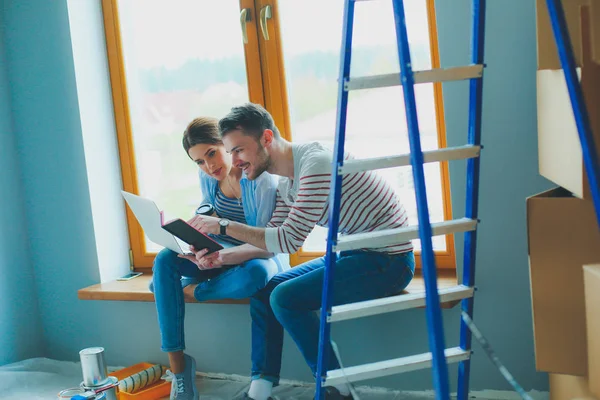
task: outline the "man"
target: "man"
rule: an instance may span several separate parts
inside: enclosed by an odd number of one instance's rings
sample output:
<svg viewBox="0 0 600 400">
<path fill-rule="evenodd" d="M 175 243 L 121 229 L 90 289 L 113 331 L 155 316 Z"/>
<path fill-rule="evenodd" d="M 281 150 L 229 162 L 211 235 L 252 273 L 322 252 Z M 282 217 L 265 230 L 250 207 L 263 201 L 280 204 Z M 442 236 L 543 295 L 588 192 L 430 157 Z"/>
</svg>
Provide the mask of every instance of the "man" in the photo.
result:
<svg viewBox="0 0 600 400">
<path fill-rule="evenodd" d="M 265 172 L 280 176 L 275 212 L 266 228 L 259 228 L 211 217 L 200 218 L 195 226 L 205 233 L 222 233 L 274 253 L 294 253 L 300 248 L 315 225 L 328 226 L 328 198 L 331 187 L 331 172 L 332 152 L 318 143 L 294 144 L 282 139 L 270 114 L 259 105 L 247 104 L 235 108 L 218 123 L 226 150 L 232 154 L 234 165 L 242 169 L 249 179 L 255 179 Z M 277 275 L 251 299 L 253 349 L 261 348 L 265 351 L 252 351 L 252 382 L 246 398 L 257 400 L 267 400 L 279 379 L 284 327 L 294 340 L 312 371 L 316 376 L 320 322 L 314 311 L 320 309 L 325 262 L 325 258 L 321 257 Z M 333 303 L 337 305 L 392 295 L 400 292 L 408 285 L 414 274 L 413 246 L 409 241 L 381 247 L 341 252 L 336 259 Z M 340 234 L 354 234 L 402 227 L 407 225 L 407 213 L 390 186 L 375 172 L 366 172 L 347 175 L 343 179 L 339 229 Z M 327 399 L 352 399 L 346 384 L 327 388 Z M 340 368 L 329 343 L 327 370 Z"/>
</svg>

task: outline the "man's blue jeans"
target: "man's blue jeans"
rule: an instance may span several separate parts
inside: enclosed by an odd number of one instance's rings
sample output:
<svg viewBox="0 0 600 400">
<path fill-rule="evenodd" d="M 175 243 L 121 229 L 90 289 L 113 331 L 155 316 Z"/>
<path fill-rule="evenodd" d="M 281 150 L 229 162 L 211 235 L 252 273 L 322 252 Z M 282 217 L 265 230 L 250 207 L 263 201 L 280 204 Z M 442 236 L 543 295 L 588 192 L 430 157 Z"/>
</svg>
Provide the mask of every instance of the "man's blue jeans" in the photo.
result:
<svg viewBox="0 0 600 400">
<path fill-rule="evenodd" d="M 274 276 L 265 288 L 256 293 L 251 299 L 252 331 L 252 379 L 266 379 L 278 385 L 280 371 L 284 328 L 294 340 L 312 371 L 316 376 L 320 321 L 315 311 L 321 308 L 322 289 L 325 267 L 325 257 L 321 257 Z M 389 255 L 375 252 L 359 251 L 349 251 L 339 253 L 334 270 L 334 288 L 333 305 L 339 305 L 399 294 L 410 282 L 414 275 L 415 262 L 413 252 L 409 252 L 398 255 Z M 328 342 L 328 363 L 327 370 L 338 369 L 339 365 Z"/>
<path fill-rule="evenodd" d="M 151 287 L 155 297 L 161 340 L 161 349 L 166 352 L 185 350 L 184 329 L 185 303 L 181 278 L 185 277 L 192 282 L 200 282 L 194 291 L 194 297 L 199 301 L 203 301 L 228 298 L 233 299 L 239 299 L 248 298 L 264 287 L 267 283 L 278 271 L 277 264 L 271 259 L 255 259 L 247 261 L 239 266 L 206 270 L 199 270 L 195 264 L 185 259 L 177 257 L 177 253 L 164 248 L 155 258 L 153 270 L 153 281 Z"/>
</svg>

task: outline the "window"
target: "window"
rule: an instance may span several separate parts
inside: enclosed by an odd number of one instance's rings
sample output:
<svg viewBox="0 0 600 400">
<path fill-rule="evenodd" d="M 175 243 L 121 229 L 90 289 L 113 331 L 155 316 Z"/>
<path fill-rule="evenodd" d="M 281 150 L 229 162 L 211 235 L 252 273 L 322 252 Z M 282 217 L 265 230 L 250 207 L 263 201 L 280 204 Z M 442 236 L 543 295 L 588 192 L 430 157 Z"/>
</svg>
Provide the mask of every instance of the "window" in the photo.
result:
<svg viewBox="0 0 600 400">
<path fill-rule="evenodd" d="M 124 189 L 151 198 L 170 215 L 186 218 L 199 204 L 202 196 L 199 190 L 197 168 L 186 156 L 181 145 L 181 136 L 186 126 L 193 118 L 201 115 L 214 116 L 224 115 L 234 105 L 249 101 L 264 103 L 255 15 L 247 25 L 247 44 L 243 42 L 240 27 L 240 4 L 236 1 L 205 1 L 201 0 L 168 2 L 153 0 L 103 0 L 103 7 L 123 178 Z M 134 266 L 139 267 L 151 267 L 157 247 L 145 237 L 136 219 L 128 209 L 128 223 Z M 253 2 L 241 1 L 242 8 L 247 8 L 245 4 Z"/>
<path fill-rule="evenodd" d="M 263 104 L 272 114 L 284 137 L 297 142 L 316 140 L 334 145 L 339 57 L 344 0 L 220 0 L 183 0 L 168 3 L 156 0 L 103 0 L 105 24 L 125 189 L 153 199 L 169 213 L 184 217 L 201 201 L 196 166 L 185 157 L 180 141 L 181 133 L 190 120 L 199 115 L 222 116 L 234 105 L 249 101 Z M 408 140 L 401 86 L 350 92 L 346 149 L 359 158 L 408 153 Z M 362 2 L 355 5 L 355 24 L 351 76 L 363 76 L 399 72 L 391 2 Z M 414 70 L 439 68 L 433 0 L 406 0 L 405 4 Z M 416 91 L 423 150 L 446 146 L 440 84 L 416 85 Z M 451 219 L 450 194 L 447 164 L 426 164 L 426 180 L 432 221 Z M 407 209 L 411 224 L 417 224 L 415 196 L 410 166 L 379 171 L 396 189 Z M 144 236 L 134 216 L 127 214 L 135 267 L 150 267 L 156 250 Z M 321 254 L 325 247 L 325 228 L 316 228 L 300 251 L 292 256 L 293 264 L 299 263 Z M 439 268 L 455 267 L 453 236 L 434 237 L 434 246 Z M 245 20 L 246 41 L 240 29 Z M 261 27 L 260 15 L 266 16 Z"/>
</svg>

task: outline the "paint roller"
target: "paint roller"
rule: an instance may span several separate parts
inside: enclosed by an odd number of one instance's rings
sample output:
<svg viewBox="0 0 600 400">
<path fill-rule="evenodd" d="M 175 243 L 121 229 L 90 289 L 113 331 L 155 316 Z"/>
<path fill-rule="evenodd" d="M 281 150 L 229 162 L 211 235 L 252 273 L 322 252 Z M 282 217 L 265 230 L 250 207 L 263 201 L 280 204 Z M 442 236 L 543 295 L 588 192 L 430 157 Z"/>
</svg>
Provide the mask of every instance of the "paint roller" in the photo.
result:
<svg viewBox="0 0 600 400">
<path fill-rule="evenodd" d="M 130 393 L 135 393 L 159 381 L 165 370 L 163 366 L 159 364 L 155 364 L 148 368 L 124 378 L 119 383 L 119 391 Z"/>
</svg>

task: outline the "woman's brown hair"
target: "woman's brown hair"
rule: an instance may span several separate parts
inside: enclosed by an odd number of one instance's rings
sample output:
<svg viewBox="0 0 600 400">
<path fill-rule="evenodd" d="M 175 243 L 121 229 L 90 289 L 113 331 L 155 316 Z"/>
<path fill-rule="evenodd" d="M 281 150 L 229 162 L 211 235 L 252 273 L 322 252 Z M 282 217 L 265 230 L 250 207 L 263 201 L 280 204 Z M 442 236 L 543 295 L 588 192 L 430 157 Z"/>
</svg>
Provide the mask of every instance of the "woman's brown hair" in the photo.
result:
<svg viewBox="0 0 600 400">
<path fill-rule="evenodd" d="M 184 132 L 182 142 L 185 151 L 189 154 L 189 150 L 196 145 L 201 144 L 223 144 L 220 134 L 219 135 L 218 119 L 209 117 L 199 117 L 190 122 Z"/>
</svg>

